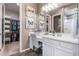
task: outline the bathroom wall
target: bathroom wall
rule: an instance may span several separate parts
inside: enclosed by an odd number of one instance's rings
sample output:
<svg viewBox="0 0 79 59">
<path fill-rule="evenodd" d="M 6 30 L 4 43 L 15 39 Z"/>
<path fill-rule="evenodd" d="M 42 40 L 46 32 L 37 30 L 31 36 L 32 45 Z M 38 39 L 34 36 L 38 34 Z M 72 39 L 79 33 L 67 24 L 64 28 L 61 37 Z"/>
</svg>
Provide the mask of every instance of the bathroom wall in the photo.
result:
<svg viewBox="0 0 79 59">
<path fill-rule="evenodd" d="M 48 3 L 38 3 L 38 8 L 37 6 L 38 10 L 38 14 L 39 13 L 42 11 L 42 7 L 46 5 Z"/>
<path fill-rule="evenodd" d="M 19 13 L 17 13 L 8 9 L 5 9 L 5 16 L 7 16 L 13 19 L 18 20 L 19 20 Z M 19 11 L 19 10 L 18 9 L 18 11 Z"/>
<path fill-rule="evenodd" d="M 29 36 L 29 30 L 31 29 L 25 28 L 25 12 L 27 11 L 24 9 L 28 7 L 26 6 L 30 6 L 36 9 L 37 9 L 37 4 L 29 3 L 31 4 L 26 4 L 22 3 L 24 4 L 20 4 L 20 40 L 21 38 L 20 43 L 21 43 L 20 46 L 21 49 L 19 50 L 24 50 L 28 48 L 29 48 L 29 38 L 28 40 Z M 34 30 L 33 28 L 32 30 Z M 37 11 L 36 10 L 36 12 L 37 12 Z"/>
<path fill-rule="evenodd" d="M 44 14 L 46 15 L 44 16 L 49 15 L 48 26 L 48 31 L 50 31 L 52 27 L 51 24 L 52 21 L 51 20 L 52 16 L 51 18 L 51 14 L 47 13 Z M 38 9 L 37 7 L 38 11 L 37 9 L 39 15 L 39 13 L 42 13 L 42 7 L 46 5 L 47 4 L 49 3 L 38 3 Z M 38 22 L 40 21 L 39 19 Z M 45 18 L 45 19 L 46 19 L 47 18 Z M 46 28 L 45 29 L 46 31 Z"/>
</svg>

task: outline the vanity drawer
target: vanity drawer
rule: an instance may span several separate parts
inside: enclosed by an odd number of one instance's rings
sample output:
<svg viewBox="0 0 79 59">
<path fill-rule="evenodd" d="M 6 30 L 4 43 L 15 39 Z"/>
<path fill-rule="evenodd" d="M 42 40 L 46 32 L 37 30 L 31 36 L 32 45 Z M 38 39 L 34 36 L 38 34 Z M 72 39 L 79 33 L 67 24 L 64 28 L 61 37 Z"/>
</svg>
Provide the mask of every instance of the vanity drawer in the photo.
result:
<svg viewBox="0 0 79 59">
<path fill-rule="evenodd" d="M 50 39 L 50 43 L 54 45 L 59 46 L 60 45 L 60 41 L 58 41 L 54 39 Z"/>
<path fill-rule="evenodd" d="M 52 41 L 48 38 L 43 38 L 43 41 L 49 43 Z"/>
<path fill-rule="evenodd" d="M 52 41 L 53 45 L 59 46 L 60 45 L 60 41 L 52 40 L 51 43 Z"/>
<path fill-rule="evenodd" d="M 72 56 L 73 54 L 72 50 L 71 52 L 65 49 L 61 48 L 54 48 L 54 55 L 57 56 Z"/>
<path fill-rule="evenodd" d="M 54 39 L 44 38 L 44 41 L 51 44 L 52 45 L 60 46 L 58 45 L 60 45 L 60 41 L 58 41 Z"/>
<path fill-rule="evenodd" d="M 60 46 L 61 46 L 68 49 L 73 50 L 73 44 L 72 43 L 62 42 L 61 41 Z"/>
<path fill-rule="evenodd" d="M 52 45 L 52 46 L 56 46 L 60 47 L 71 50 L 72 52 L 73 50 L 73 46 L 74 44 L 66 42 L 60 41 L 58 41 L 54 39 L 44 38 L 44 40 L 43 38 L 44 42 L 46 42 Z"/>
</svg>

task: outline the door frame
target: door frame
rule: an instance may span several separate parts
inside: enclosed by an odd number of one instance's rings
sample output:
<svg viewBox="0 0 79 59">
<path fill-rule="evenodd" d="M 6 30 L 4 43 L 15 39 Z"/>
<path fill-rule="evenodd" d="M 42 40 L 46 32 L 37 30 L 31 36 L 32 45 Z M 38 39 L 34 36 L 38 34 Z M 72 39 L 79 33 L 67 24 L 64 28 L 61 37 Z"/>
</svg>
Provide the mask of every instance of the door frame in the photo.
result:
<svg viewBox="0 0 79 59">
<path fill-rule="evenodd" d="M 2 38 L 3 40 L 1 52 L 4 51 L 5 47 L 5 33 L 3 32 L 2 36 L 4 36 Z M 2 3 L 2 10 L 3 8 L 2 13 L 2 20 L 4 20 L 5 23 L 5 7 L 4 3 Z M 5 28 L 4 24 L 5 24 L 4 22 L 3 24 L 3 29 Z M 5 31 L 5 30 L 1 30 L 4 31 Z M 3 13 L 4 11 L 4 15 Z"/>
</svg>

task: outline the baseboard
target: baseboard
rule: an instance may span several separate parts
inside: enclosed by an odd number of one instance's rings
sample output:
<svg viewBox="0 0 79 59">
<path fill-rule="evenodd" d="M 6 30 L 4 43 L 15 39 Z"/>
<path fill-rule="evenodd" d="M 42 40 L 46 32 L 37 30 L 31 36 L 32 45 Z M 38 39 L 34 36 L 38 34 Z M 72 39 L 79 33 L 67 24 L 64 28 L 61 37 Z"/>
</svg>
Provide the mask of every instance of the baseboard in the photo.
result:
<svg viewBox="0 0 79 59">
<path fill-rule="evenodd" d="M 30 50 L 30 48 L 26 48 L 28 49 L 20 50 L 20 52 L 24 52 L 28 50 Z"/>
</svg>

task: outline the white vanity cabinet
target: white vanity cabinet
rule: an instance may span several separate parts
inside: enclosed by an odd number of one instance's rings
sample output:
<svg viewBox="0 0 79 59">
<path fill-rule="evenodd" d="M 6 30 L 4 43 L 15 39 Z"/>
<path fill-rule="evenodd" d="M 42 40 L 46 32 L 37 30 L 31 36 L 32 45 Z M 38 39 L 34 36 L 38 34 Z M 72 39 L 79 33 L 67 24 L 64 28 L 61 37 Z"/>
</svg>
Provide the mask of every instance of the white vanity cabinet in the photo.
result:
<svg viewBox="0 0 79 59">
<path fill-rule="evenodd" d="M 79 56 L 79 45 L 77 41 L 78 41 L 78 40 L 70 38 L 66 40 L 67 39 L 59 37 L 57 38 L 58 37 L 45 36 L 41 35 L 43 36 L 36 35 L 36 38 L 34 34 L 33 37 L 31 34 L 30 39 L 30 48 L 33 48 L 33 46 L 38 47 L 38 41 L 42 42 L 42 50 L 43 54 L 41 55 L 46 56 Z M 42 37 L 42 38 L 41 39 L 41 37 Z M 70 40 L 69 41 L 69 39 L 70 39 Z"/>
<path fill-rule="evenodd" d="M 66 43 L 61 41 L 57 41 L 60 43 L 59 45 L 54 47 L 54 55 L 57 56 L 72 56 L 73 54 L 73 44 Z"/>
<path fill-rule="evenodd" d="M 29 40 L 30 44 L 29 44 L 31 49 L 33 49 L 33 46 L 38 47 L 38 42 L 35 34 L 31 34 Z"/>
<path fill-rule="evenodd" d="M 73 55 L 75 56 L 79 56 L 79 45 L 75 44 L 73 50 Z"/>
<path fill-rule="evenodd" d="M 79 54 L 79 45 L 77 44 L 72 43 L 68 42 L 61 41 L 53 39 L 50 39 L 44 38 L 43 43 L 43 56 L 78 56 Z"/>
<path fill-rule="evenodd" d="M 64 50 L 56 48 L 54 48 L 54 55 L 57 56 L 72 56 L 74 54 L 69 52 L 68 52 Z"/>
<path fill-rule="evenodd" d="M 52 56 L 52 49 L 51 45 L 50 45 L 47 43 L 43 43 L 43 56 Z"/>
</svg>

